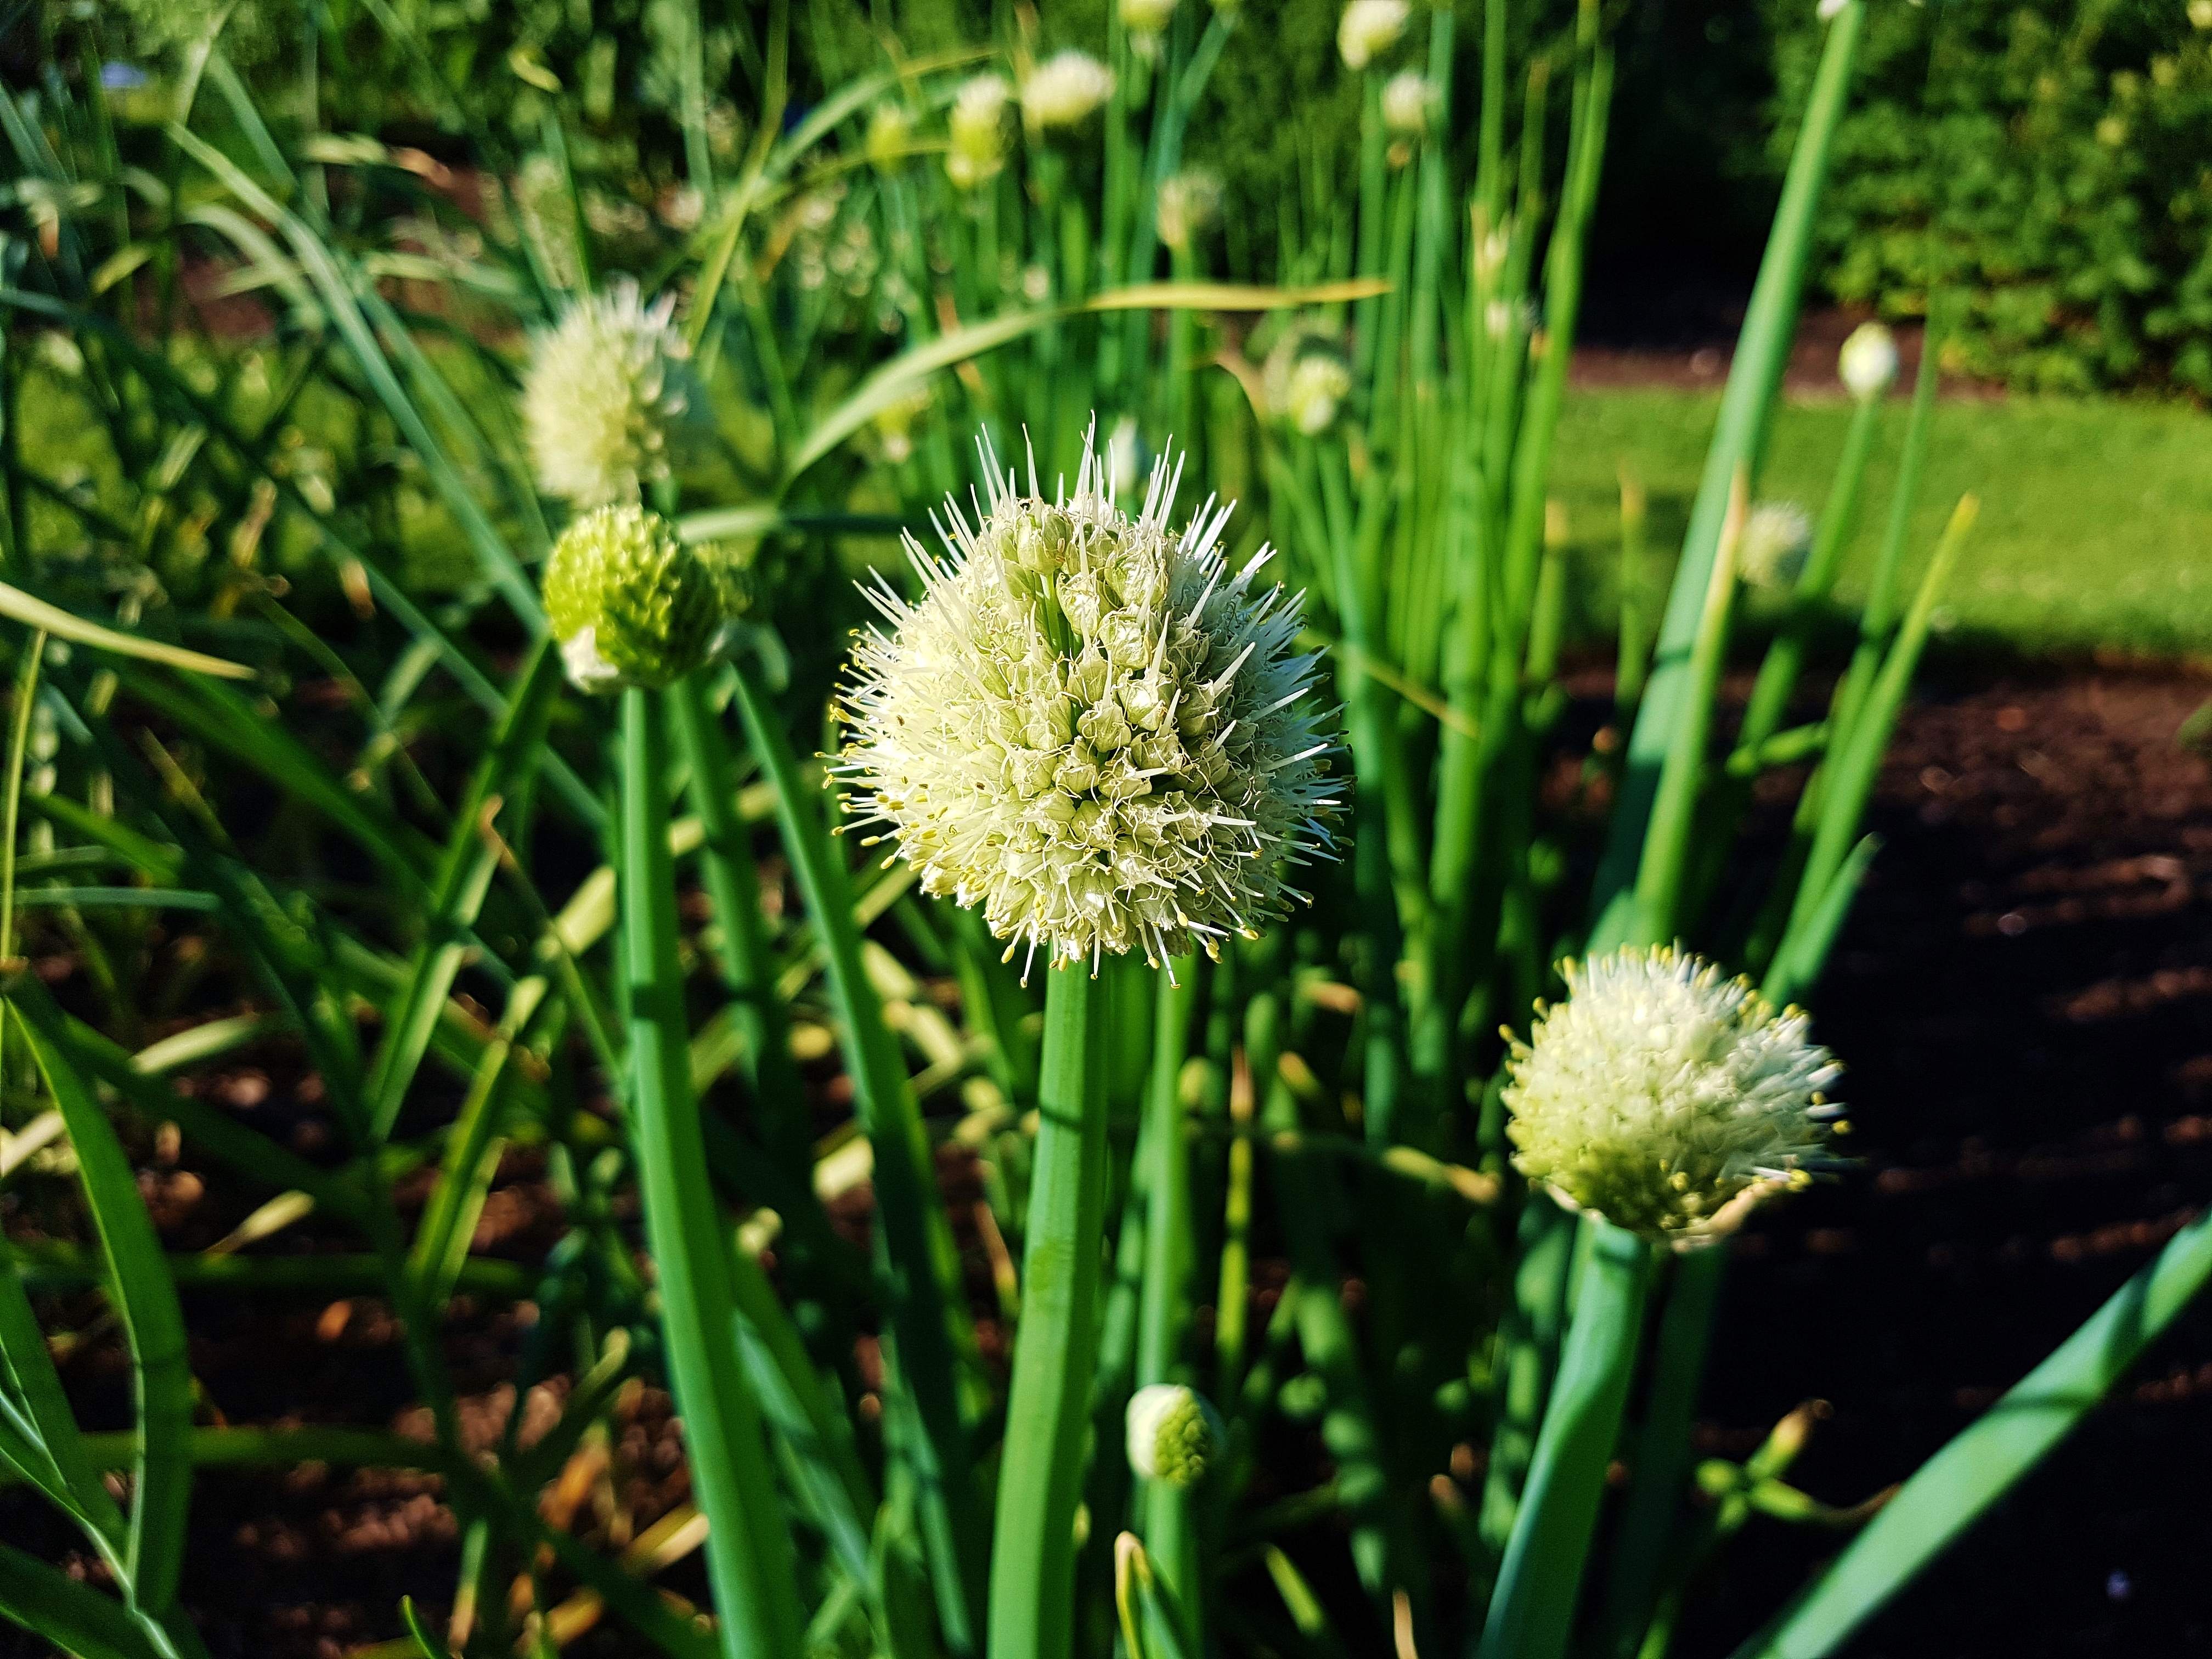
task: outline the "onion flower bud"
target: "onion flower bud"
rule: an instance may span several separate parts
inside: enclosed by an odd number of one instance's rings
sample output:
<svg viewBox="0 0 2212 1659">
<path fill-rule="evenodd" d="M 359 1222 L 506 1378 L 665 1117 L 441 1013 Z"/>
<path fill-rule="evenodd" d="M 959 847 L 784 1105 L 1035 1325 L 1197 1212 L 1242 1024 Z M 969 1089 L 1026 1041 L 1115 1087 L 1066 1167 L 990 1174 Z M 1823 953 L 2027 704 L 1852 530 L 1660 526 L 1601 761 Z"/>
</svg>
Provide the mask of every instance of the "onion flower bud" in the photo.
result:
<svg viewBox="0 0 2212 1659">
<path fill-rule="evenodd" d="M 1341 15 L 1337 39 L 1340 54 L 1346 67 L 1354 71 L 1364 70 L 1375 58 L 1389 52 L 1401 40 L 1411 11 L 1406 0 L 1351 0 Z"/>
<path fill-rule="evenodd" d="M 603 507 L 568 526 L 547 561 L 543 582 L 544 609 L 572 683 L 586 692 L 609 693 L 631 685 L 657 690 L 703 664 L 726 611 L 722 580 L 712 564 L 679 540 L 668 522 L 635 505 Z"/>
<path fill-rule="evenodd" d="M 1139 55 L 1149 59 L 1157 54 L 1159 40 L 1172 17 L 1178 0 L 1118 0 L 1117 15 L 1130 37 L 1130 45 Z"/>
<path fill-rule="evenodd" d="M 865 140 L 865 153 L 871 166 L 880 174 L 894 173 L 902 164 L 913 139 L 913 123 L 904 106 L 888 101 L 878 106 L 872 114 Z"/>
<path fill-rule="evenodd" d="M 1176 251 L 1187 251 L 1194 236 L 1219 217 L 1224 198 L 1224 187 L 1218 175 L 1205 168 L 1186 168 L 1164 181 L 1158 194 L 1156 222 L 1159 239 L 1164 245 Z"/>
<path fill-rule="evenodd" d="M 1736 556 L 1736 570 L 1746 585 L 1767 591 L 1793 586 L 1807 559 L 1814 529 L 1812 519 L 1804 508 L 1793 501 L 1761 502 L 1752 510 L 1741 534 Z"/>
<path fill-rule="evenodd" d="M 1109 100 L 1115 87 L 1113 73 L 1098 59 L 1081 51 L 1068 50 L 1059 52 L 1036 67 L 1021 84 L 1019 97 L 1024 124 L 1032 133 L 1077 127 Z"/>
<path fill-rule="evenodd" d="M 1899 350 L 1892 331 L 1877 321 L 1862 324 L 1846 339 L 1838 355 L 1838 374 L 1853 398 L 1863 403 L 1883 396 L 1896 380 L 1899 368 Z"/>
<path fill-rule="evenodd" d="M 1182 1384 L 1154 1383 L 1138 1389 L 1131 1397 L 1126 1411 L 1127 1455 L 1130 1469 L 1143 1479 L 1163 1480 L 1186 1491 L 1200 1483 L 1226 1441 L 1225 1429 L 1214 1408 L 1192 1389 Z"/>
<path fill-rule="evenodd" d="M 1382 111 L 1386 130 L 1399 137 L 1415 138 L 1425 134 L 1435 95 L 1430 82 L 1419 72 L 1407 71 L 1393 76 L 1385 83 L 1382 96 Z"/>
<path fill-rule="evenodd" d="M 689 348 L 672 322 L 673 295 L 645 305 L 634 282 L 624 279 L 611 285 L 608 293 L 572 303 L 555 328 L 538 337 L 523 383 L 522 408 L 528 445 L 540 488 L 580 509 L 638 499 L 642 486 L 670 477 L 672 458 L 704 403 L 688 364 Z"/>
<path fill-rule="evenodd" d="M 1808 1017 L 1795 1007 L 1778 1013 L 1744 979 L 1722 980 L 1717 968 L 1685 952 L 1629 950 L 1565 966 L 1569 998 L 1539 1012 L 1528 1041 L 1512 1040 L 1505 1096 L 1516 1167 L 1570 1207 L 1598 1212 L 1617 1225 L 1683 1247 L 1705 1243 L 1734 1230 L 1765 1195 L 1806 1184 L 1823 1159 L 1829 1122 L 1841 1114 L 1822 1092 L 1841 1073 L 1826 1050 L 1808 1041 Z"/>
<path fill-rule="evenodd" d="M 1133 519 L 1115 503 L 1110 465 L 1087 444 L 1073 494 L 1042 498 L 1032 471 L 1027 495 L 990 456 L 987 511 L 976 525 L 948 502 L 945 556 L 907 544 L 923 591 L 911 605 L 881 584 L 868 595 L 890 627 L 863 635 L 840 714 L 852 731 L 839 766 L 864 817 L 882 821 L 927 892 L 981 908 L 994 934 L 1057 963 L 1141 949 L 1151 962 L 1218 943 L 1288 912 L 1287 866 L 1332 848 L 1325 823 L 1336 806 L 1325 760 L 1334 745 L 1310 695 L 1319 654 L 1298 654 L 1299 600 L 1253 584 L 1269 549 L 1232 573 L 1218 542 L 1229 513 L 1208 501 L 1179 537 L 1166 528 L 1176 479 L 1166 465 L 1155 469 L 1139 514 Z"/>
</svg>

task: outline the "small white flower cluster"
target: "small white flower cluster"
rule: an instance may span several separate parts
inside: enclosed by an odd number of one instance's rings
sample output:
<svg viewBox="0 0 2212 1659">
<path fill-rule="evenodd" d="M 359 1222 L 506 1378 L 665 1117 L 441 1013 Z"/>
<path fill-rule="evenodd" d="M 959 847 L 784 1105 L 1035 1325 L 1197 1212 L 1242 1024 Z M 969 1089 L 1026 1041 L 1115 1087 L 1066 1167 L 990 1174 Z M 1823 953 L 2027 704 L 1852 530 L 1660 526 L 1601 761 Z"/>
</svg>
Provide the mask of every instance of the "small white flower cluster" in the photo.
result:
<svg viewBox="0 0 2212 1659">
<path fill-rule="evenodd" d="M 1207 168 L 1186 168 L 1162 182 L 1156 207 L 1156 223 L 1160 242 L 1178 252 L 1188 248 L 1194 235 L 1214 222 L 1221 214 L 1224 191 L 1220 177 Z"/>
<path fill-rule="evenodd" d="M 1792 586 L 1805 565 L 1814 527 L 1811 515 L 1798 503 L 1785 501 L 1761 502 L 1752 510 L 1741 532 L 1735 556 L 1737 574 L 1747 586 L 1761 590 L 1778 590 Z"/>
<path fill-rule="evenodd" d="M 611 284 L 607 293 L 572 303 L 556 328 L 538 337 L 523 385 L 522 403 L 526 437 L 540 488 L 580 509 L 638 499 L 642 486 L 670 477 L 672 452 L 702 402 L 687 363 L 688 346 L 672 323 L 673 295 L 645 305 L 634 282 L 624 278 Z"/>
<path fill-rule="evenodd" d="M 1262 392 L 1268 412 L 1308 437 L 1321 435 L 1334 423 L 1353 385 L 1350 367 L 1334 337 L 1313 327 L 1301 325 L 1286 331 L 1270 351 L 1262 369 Z"/>
<path fill-rule="evenodd" d="M 1425 76 L 1409 70 L 1393 76 L 1384 84 L 1381 101 L 1384 125 L 1391 134 L 1402 138 L 1419 137 L 1425 133 L 1435 100 L 1435 90 Z"/>
<path fill-rule="evenodd" d="M 1036 66 L 1022 82 L 1019 97 L 1024 123 L 1032 133 L 1077 127 L 1112 97 L 1115 80 L 1109 67 L 1088 53 L 1072 49 L 1060 52 Z"/>
<path fill-rule="evenodd" d="M 1340 17 L 1337 40 L 1340 54 L 1346 67 L 1354 71 L 1365 70 L 1372 61 L 1392 49 L 1401 37 L 1411 13 L 1407 0 L 1350 0 Z"/>
<path fill-rule="evenodd" d="M 988 72 L 970 78 L 959 88 L 949 119 L 950 147 L 945 163 L 948 177 L 958 189 L 972 190 L 988 181 L 1003 169 L 1006 152 L 1001 122 L 1011 90 L 1004 77 Z"/>
<path fill-rule="evenodd" d="M 1627 950 L 1565 967 L 1569 998 L 1540 1011 L 1528 1042 L 1512 1042 L 1505 1095 L 1516 1168 L 1572 1207 L 1599 1212 L 1619 1226 L 1680 1244 L 1702 1243 L 1733 1230 L 1765 1194 L 1805 1183 L 1824 1150 L 1827 1123 L 1841 1113 L 1822 1093 L 1841 1073 L 1826 1050 L 1809 1042 L 1808 1016 L 1795 1008 L 1778 1013 L 1743 979 L 1723 980 L 1717 967 L 1673 949 Z"/>
<path fill-rule="evenodd" d="M 863 635 L 842 715 L 853 729 L 841 763 L 863 817 L 883 821 L 927 892 L 981 908 L 994 934 L 1060 963 L 1139 949 L 1153 962 L 1253 931 L 1288 909 L 1287 866 L 1332 848 L 1325 822 L 1336 805 L 1325 762 L 1334 745 L 1311 695 L 1319 654 L 1298 654 L 1299 603 L 1279 588 L 1254 589 L 1267 549 L 1232 574 L 1218 542 L 1230 510 L 1206 502 L 1179 538 L 1166 528 L 1176 479 L 1166 464 L 1156 468 L 1138 517 L 1117 509 L 1109 465 L 1087 444 L 1073 494 L 1043 499 L 1032 471 L 1027 495 L 985 450 L 989 500 L 975 525 L 949 502 L 946 558 L 907 544 L 924 592 L 911 605 L 882 584 L 869 594 L 892 629 Z"/>
<path fill-rule="evenodd" d="M 1132 45 L 1143 55 L 1149 57 L 1156 52 L 1158 40 L 1172 17 L 1178 0 L 1118 0 L 1117 16 L 1132 38 Z"/>
</svg>

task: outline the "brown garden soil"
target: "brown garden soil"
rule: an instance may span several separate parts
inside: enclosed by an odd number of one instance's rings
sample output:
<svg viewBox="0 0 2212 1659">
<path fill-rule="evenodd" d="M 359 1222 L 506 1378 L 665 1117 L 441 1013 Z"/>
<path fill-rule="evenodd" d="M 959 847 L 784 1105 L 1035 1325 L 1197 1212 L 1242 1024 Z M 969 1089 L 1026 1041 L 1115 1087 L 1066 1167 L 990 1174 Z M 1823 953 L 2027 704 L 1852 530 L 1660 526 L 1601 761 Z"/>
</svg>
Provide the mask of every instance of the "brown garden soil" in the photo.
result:
<svg viewBox="0 0 2212 1659">
<path fill-rule="evenodd" d="M 2014 1382 L 2212 1197 L 2212 769 L 2174 740 L 2212 683 L 2170 668 L 2080 668 L 1938 675 L 1905 716 L 1873 815 L 1887 844 L 1818 1000 L 1820 1035 L 1847 1061 L 1858 1172 L 1766 1212 L 1737 1241 L 1698 1438 L 1706 1455 L 1741 1458 L 1793 1407 L 1828 1402 L 1792 1479 L 1823 1501 L 1850 1505 L 1899 1480 Z M 2212 1653 L 2203 1516 L 2212 1480 L 2212 1298 L 2190 1313 L 2069 1441 L 1855 1645 L 1868 1659 L 1998 1659 Z M 428 1476 L 313 1466 L 287 1472 L 204 1471 L 185 1592 L 218 1659 L 330 1659 L 398 1634 L 398 1598 L 412 1594 L 434 1618 L 449 1602 L 458 1550 L 451 1514 Z M 188 1295 L 186 1306 L 204 1398 L 232 1423 L 349 1422 L 417 1430 L 390 1310 L 374 1299 Z M 1837 1536 L 1755 1518 L 1695 1596 L 1674 1652 L 1686 1659 L 1723 1656 L 1839 1544 Z M 623 1399 L 605 1478 L 583 1499 L 617 1534 L 638 1535 L 689 1497 L 665 1395 L 635 1385 Z M 512 1364 L 527 1311 L 461 1305 L 448 1335 L 470 1437 L 489 1446 L 513 1408 Z M 311 1095 L 274 1050 L 200 1084 L 258 1126 L 306 1149 L 318 1133 Z M 234 1222 L 229 1194 L 156 1147 L 142 1150 L 144 1188 L 173 1249 L 201 1248 Z M 476 1240 L 479 1250 L 535 1261 L 561 1226 L 538 1167 L 519 1157 L 504 1170 Z M 68 1378 L 92 1426 L 128 1423 L 128 1375 L 112 1341 L 70 1361 Z M 96 1576 L 64 1529 L 21 1493 L 0 1492 L 0 1537 Z M 558 1412 L 559 1383 L 526 1398 L 525 1442 Z M 602 1626 L 567 1650 L 611 1657 L 628 1650 L 618 1629 Z M 696 1553 L 658 1580 L 693 1598 L 704 1591 Z M 32 1659 L 40 1644 L 0 1626 L 0 1659 Z M 970 1212 L 974 1189 L 948 1168 L 956 1213 Z M 63 1309 L 72 1328 L 93 1316 L 84 1300 Z"/>
</svg>

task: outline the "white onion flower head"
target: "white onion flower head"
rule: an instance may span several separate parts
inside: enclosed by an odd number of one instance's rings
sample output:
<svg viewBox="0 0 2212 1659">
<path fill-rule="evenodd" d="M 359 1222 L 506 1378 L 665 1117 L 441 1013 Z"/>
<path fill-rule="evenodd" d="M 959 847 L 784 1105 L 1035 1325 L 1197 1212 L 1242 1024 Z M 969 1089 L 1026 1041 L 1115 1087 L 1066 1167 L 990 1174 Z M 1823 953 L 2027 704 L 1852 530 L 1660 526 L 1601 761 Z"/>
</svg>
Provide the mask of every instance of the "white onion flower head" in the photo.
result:
<svg viewBox="0 0 2212 1659">
<path fill-rule="evenodd" d="M 884 101 L 873 110 L 865 139 L 865 152 L 872 167 L 880 174 L 896 172 L 905 158 L 913 138 L 913 121 L 905 106 L 895 101 Z"/>
<path fill-rule="evenodd" d="M 1173 1383 L 1153 1383 L 1138 1389 L 1130 1398 L 1125 1414 L 1127 1457 L 1132 1471 L 1145 1480 L 1160 1480 L 1185 1491 L 1200 1484 L 1226 1441 L 1225 1428 L 1212 1405 L 1188 1386 Z"/>
<path fill-rule="evenodd" d="M 1381 101 L 1385 129 L 1401 137 L 1419 137 L 1426 132 L 1434 100 L 1434 90 L 1426 77 L 1416 71 L 1406 71 L 1392 76 L 1384 85 Z"/>
<path fill-rule="evenodd" d="M 1291 372 L 1283 412 L 1297 430 L 1307 436 L 1317 436 L 1329 428 L 1352 386 L 1351 372 L 1340 358 L 1328 353 L 1310 353 L 1300 358 Z"/>
<path fill-rule="evenodd" d="M 1855 399 L 1863 403 L 1884 395 L 1896 380 L 1899 370 L 1899 349 L 1893 332 L 1881 323 L 1870 321 L 1856 327 L 1840 349 L 1838 365 L 1839 377 Z"/>
<path fill-rule="evenodd" d="M 1319 655 L 1298 653 L 1299 599 L 1255 583 L 1269 549 L 1232 572 L 1218 540 L 1230 513 L 1208 500 L 1179 536 L 1167 528 L 1179 467 L 1157 466 L 1136 517 L 1116 506 L 1110 465 L 1087 443 L 1073 492 L 1043 498 L 1032 470 L 1026 495 L 985 448 L 988 495 L 975 522 L 948 501 L 944 557 L 907 542 L 923 593 L 910 605 L 880 582 L 868 595 L 890 627 L 862 634 L 841 714 L 851 732 L 839 764 L 860 817 L 881 821 L 927 893 L 980 907 L 993 934 L 1058 963 L 1140 949 L 1153 962 L 1255 930 L 1289 910 L 1288 867 L 1333 849 L 1326 823 L 1338 805 L 1326 764 L 1334 745 L 1312 692 Z"/>
<path fill-rule="evenodd" d="M 995 177 L 1004 166 L 1006 151 L 1001 122 L 1012 88 L 1001 76 L 988 73 L 971 77 L 959 88 L 949 118 L 950 147 L 945 161 L 947 174 L 958 189 L 971 190 Z"/>
<path fill-rule="evenodd" d="M 1355 71 L 1364 70 L 1376 58 L 1388 52 L 1401 39 L 1411 13 L 1407 0 L 1349 0 L 1341 15 L 1337 38 L 1340 52 L 1346 68 Z"/>
<path fill-rule="evenodd" d="M 1115 84 L 1113 73 L 1103 63 L 1086 52 L 1072 49 L 1060 52 L 1036 66 L 1021 83 L 1019 97 L 1024 123 L 1031 132 L 1078 127 L 1110 99 Z"/>
<path fill-rule="evenodd" d="M 624 278 L 611 284 L 606 293 L 570 304 L 557 326 L 537 337 L 521 392 L 525 428 L 538 481 L 544 491 L 580 509 L 639 498 L 642 486 L 667 478 L 690 423 L 703 409 L 703 400 L 688 364 L 688 346 L 672 322 L 673 295 L 644 304 L 635 283 Z"/>
<path fill-rule="evenodd" d="M 1723 980 L 1717 968 L 1690 954 L 1665 949 L 1624 951 L 1566 966 L 1567 1000 L 1540 1009 L 1529 1040 L 1512 1042 L 1505 1095 L 1516 1168 L 1569 1206 L 1600 1213 L 1619 1226 L 1683 1246 L 1706 1243 L 1733 1230 L 1765 1194 L 1806 1184 L 1822 1157 L 1828 1122 L 1840 1114 L 1823 1093 L 1841 1072 L 1826 1050 L 1808 1041 L 1808 1017 L 1795 1007 L 1778 1013 L 1744 979 Z"/>
<path fill-rule="evenodd" d="M 1746 585 L 1765 591 L 1792 586 L 1806 562 L 1814 526 L 1809 513 L 1796 502 L 1786 501 L 1759 502 L 1751 512 L 1741 534 L 1736 557 L 1737 572 Z"/>
<path fill-rule="evenodd" d="M 1219 216 L 1224 201 L 1224 186 L 1218 175 L 1206 168 L 1186 168 L 1164 181 L 1158 192 L 1155 222 L 1161 243 L 1174 250 L 1187 250 L 1193 237 Z"/>
</svg>

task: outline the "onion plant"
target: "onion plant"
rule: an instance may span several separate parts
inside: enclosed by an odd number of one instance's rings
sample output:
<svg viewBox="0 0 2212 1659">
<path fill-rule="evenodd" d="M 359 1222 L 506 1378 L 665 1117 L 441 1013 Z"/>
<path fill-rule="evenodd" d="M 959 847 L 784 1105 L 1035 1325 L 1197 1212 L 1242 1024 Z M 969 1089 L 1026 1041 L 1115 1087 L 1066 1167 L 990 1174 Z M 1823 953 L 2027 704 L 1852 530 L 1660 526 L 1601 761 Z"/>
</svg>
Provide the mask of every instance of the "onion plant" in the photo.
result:
<svg viewBox="0 0 2212 1659">
<path fill-rule="evenodd" d="M 542 119 L 492 125 L 402 7 L 264 7 L 297 33 L 283 100 L 262 96 L 217 17 L 131 112 L 112 103 L 98 20 L 57 13 L 54 76 L 0 97 L 13 204 L 0 253 L 0 607 L 15 664 L 0 908 L 0 1184 L 42 1222 L 0 1244 L 0 1468 L 82 1534 L 103 1586 L 0 1544 L 0 1612 L 72 1653 L 183 1659 L 201 1650 L 180 1569 L 195 1464 L 385 1463 L 436 1474 L 462 1540 L 451 1595 L 392 1612 L 392 1652 L 550 1652 L 603 1618 L 640 1652 L 1198 1658 L 1209 1650 L 1665 1654 L 1700 1559 L 1754 1515 L 1850 1524 L 1784 1482 L 1802 1420 L 1743 1465 L 1692 1462 L 1689 1434 L 1730 1230 L 1833 1164 L 1831 1063 L 1805 1011 L 1875 848 L 1861 821 L 1974 504 L 1962 501 L 1917 576 L 1909 518 L 1936 386 L 1932 343 L 1899 441 L 1885 336 L 1855 337 L 1841 371 L 1859 406 L 1817 519 L 1761 518 L 1755 495 L 1865 1 L 1834 11 L 1663 617 L 1651 623 L 1641 492 L 1625 477 L 1617 690 L 1599 737 L 1576 749 L 1563 671 L 1590 586 L 1547 482 L 1612 116 L 1609 21 L 1352 0 L 1335 46 L 1362 112 L 1355 149 L 1312 157 L 1261 251 L 1191 165 L 1238 9 L 1122 0 L 1099 40 L 1059 40 L 1017 8 L 991 40 L 869 66 L 796 107 L 790 13 L 675 4 L 681 162 L 659 216 L 611 193 L 587 101 L 524 54 Z M 2199 1227 L 1906 1486 L 1752 1650 L 1829 1652 L 2050 1447 L 2212 1271 Z M 195 1387 L 179 1289 L 241 1298 L 383 1297 L 429 1434 L 232 1425 Z M 474 166 L 472 216 L 426 154 L 322 127 L 316 88 L 349 29 L 369 30 Z M 624 1403 L 655 1376 L 683 1417 L 690 1496 L 641 1533 L 581 1502 L 618 1464 Z M 512 1381 L 557 1408 L 469 1439 L 448 1322 L 524 1300 Z M 219 1179 L 228 1230 L 190 1252 L 156 1233 L 131 1167 L 173 1139 Z M 490 1192 L 525 1159 L 557 1203 L 559 1242 L 523 1261 L 474 1248 Z M 1883 522 L 1875 583 L 1824 709 L 1812 706 L 1841 562 L 1862 520 Z M 112 1337 L 129 1350 L 136 1429 L 87 1435 L 71 1412 L 72 1357 Z M 280 1074 L 313 1136 L 281 1141 L 198 1085 L 249 1058 Z M 1753 786 L 1803 781 L 1774 873 L 1734 891 Z M 1753 582 L 1781 613 L 1742 711 L 1721 691 Z M 188 270 L 266 311 L 251 343 L 194 328 Z M 757 77 L 750 137 L 715 125 L 710 38 Z M 708 1609 L 650 1580 L 703 1549 Z M 1881 447 L 1901 459 L 1887 513 L 1861 497 Z M 847 655 L 848 573 L 878 616 Z M 17 955 L 76 963 L 53 988 Z"/>
</svg>

